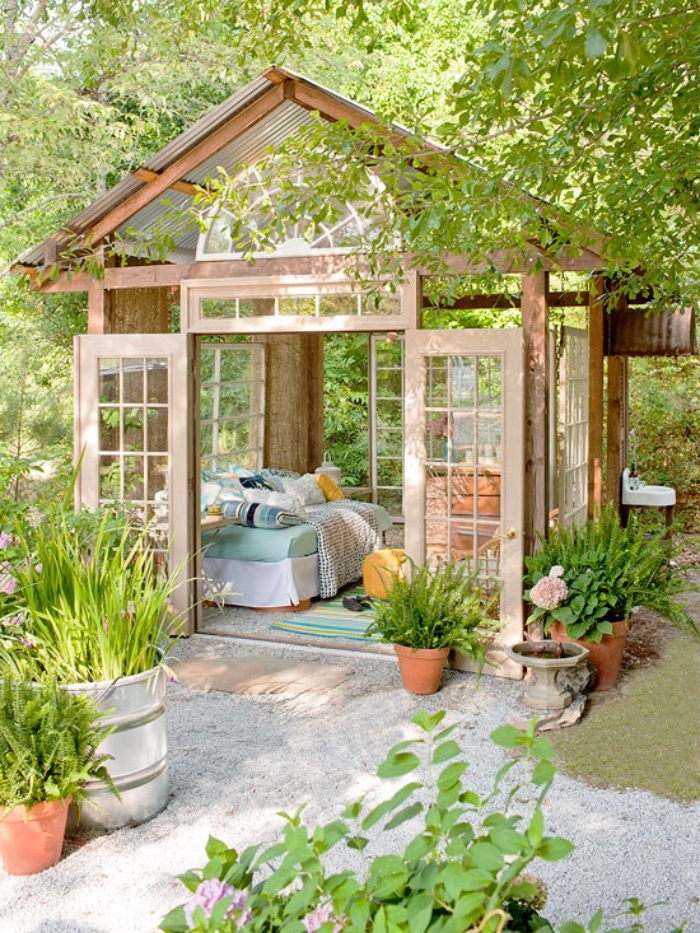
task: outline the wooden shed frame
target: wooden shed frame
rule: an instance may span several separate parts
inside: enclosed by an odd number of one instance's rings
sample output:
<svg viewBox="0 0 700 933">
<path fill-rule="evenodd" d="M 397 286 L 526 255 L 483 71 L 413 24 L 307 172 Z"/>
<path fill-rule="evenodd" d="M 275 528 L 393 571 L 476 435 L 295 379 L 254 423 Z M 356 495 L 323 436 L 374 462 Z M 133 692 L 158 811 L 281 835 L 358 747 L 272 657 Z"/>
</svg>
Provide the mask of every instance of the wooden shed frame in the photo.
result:
<svg viewBox="0 0 700 933">
<path fill-rule="evenodd" d="M 125 264 L 114 261 L 113 238 L 128 239 L 128 228 L 153 229 L 175 202 L 185 214 L 215 164 L 234 169 L 243 149 L 255 158 L 307 121 L 312 112 L 330 121 L 344 119 L 353 127 L 378 120 L 370 111 L 288 70 L 272 68 L 209 113 L 40 245 L 20 257 L 13 270 L 29 275 L 32 287 L 46 293 L 87 292 L 88 338 L 121 335 L 125 347 L 147 347 L 180 348 L 189 362 L 185 371 L 188 384 L 181 394 L 192 404 L 197 341 L 208 335 L 243 331 L 229 322 L 208 320 L 197 312 L 200 296 L 264 293 L 312 287 L 350 289 L 344 255 L 271 256 L 251 262 L 240 259 L 196 259 L 197 230 L 186 230 L 169 255 L 159 262 L 132 258 Z M 538 535 L 546 535 L 551 504 L 551 382 L 554 376 L 548 316 L 552 307 L 583 304 L 579 296 L 550 292 L 550 272 L 587 273 L 592 284 L 587 301 L 588 325 L 588 511 L 592 515 L 609 499 L 619 504 L 619 480 L 627 455 L 627 362 L 623 356 L 605 356 L 604 306 L 612 288 L 599 272 L 605 264 L 601 254 L 589 248 L 576 255 L 551 257 L 533 244 L 529 257 L 503 252 L 490 257 L 489 267 L 521 277 L 522 349 L 521 408 L 523 453 L 519 476 L 513 480 L 520 520 L 516 529 L 520 555 L 533 552 Z M 306 385 L 308 438 L 296 461 L 301 470 L 314 470 L 323 457 L 322 394 L 318 363 L 323 333 L 359 331 L 417 333 L 423 329 L 424 279 L 431 272 L 406 257 L 399 316 L 360 318 L 258 318 L 246 321 L 245 332 L 303 342 L 305 358 L 311 361 Z M 194 490 L 193 440 L 196 427 L 188 423 L 177 442 L 184 456 L 171 480 L 183 494 L 177 519 L 187 531 L 178 538 L 177 554 L 196 550 L 196 519 L 184 503 Z M 484 267 L 461 256 L 445 256 L 447 269 L 457 275 L 484 272 Z M 81 244 L 91 252 L 100 269 L 75 268 Z M 501 295 L 470 298 L 473 307 L 498 307 Z M 181 335 L 170 333 L 173 303 L 181 308 Z M 522 628 L 522 614 L 511 627 L 510 641 Z M 86 442 L 76 422 L 76 451 Z M 408 136 L 402 128 L 390 127 L 388 132 Z M 415 356 L 408 361 L 408 370 L 418 362 Z M 607 472 L 603 463 L 603 449 L 607 450 Z M 183 606 L 191 597 L 183 591 Z"/>
</svg>

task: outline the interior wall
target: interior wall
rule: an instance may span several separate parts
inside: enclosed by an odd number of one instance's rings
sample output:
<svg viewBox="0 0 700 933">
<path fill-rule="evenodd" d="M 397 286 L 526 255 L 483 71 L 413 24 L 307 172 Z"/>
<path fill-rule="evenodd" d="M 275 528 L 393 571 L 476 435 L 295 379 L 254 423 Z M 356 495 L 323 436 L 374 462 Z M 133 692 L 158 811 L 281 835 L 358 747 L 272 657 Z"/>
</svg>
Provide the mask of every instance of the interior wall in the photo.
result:
<svg viewBox="0 0 700 933">
<path fill-rule="evenodd" d="M 323 460 L 323 334 L 283 334 L 253 338 L 265 344 L 266 390 L 265 395 L 266 425 L 263 461 L 266 466 L 294 470 L 303 473 L 314 470 Z"/>
</svg>

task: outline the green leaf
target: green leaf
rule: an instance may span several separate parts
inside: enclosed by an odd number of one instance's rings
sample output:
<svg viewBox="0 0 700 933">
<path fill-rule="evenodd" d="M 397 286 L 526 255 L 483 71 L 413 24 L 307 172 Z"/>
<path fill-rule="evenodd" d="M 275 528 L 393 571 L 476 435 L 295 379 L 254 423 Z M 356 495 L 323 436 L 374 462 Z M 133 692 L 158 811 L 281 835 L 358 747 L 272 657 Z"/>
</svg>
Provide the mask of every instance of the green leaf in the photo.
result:
<svg viewBox="0 0 700 933">
<path fill-rule="evenodd" d="M 503 854 L 496 846 L 489 842 L 475 842 L 470 851 L 472 866 L 491 871 L 498 871 L 503 867 L 504 861 Z"/>
<path fill-rule="evenodd" d="M 369 829 L 386 815 L 394 810 L 399 806 L 415 791 L 420 789 L 424 785 L 414 782 L 405 785 L 388 800 L 380 804 L 368 813 L 361 825 L 364 830 Z"/>
<path fill-rule="evenodd" d="M 563 859 L 573 852 L 575 848 L 574 844 L 562 837 L 546 837 L 537 848 L 537 855 L 547 861 L 555 861 Z"/>
<path fill-rule="evenodd" d="M 418 892 L 411 897 L 408 903 L 408 928 L 411 933 L 424 933 L 428 928 L 433 914 L 434 902 L 432 897 L 426 893 Z"/>
<path fill-rule="evenodd" d="M 514 748 L 521 744 L 522 740 L 522 732 L 515 727 L 510 725 L 505 725 L 497 728 L 491 733 L 491 740 L 497 745 L 504 748 Z"/>
<path fill-rule="evenodd" d="M 420 764 L 420 760 L 414 753 L 404 752 L 400 752 L 387 758 L 383 764 L 379 767 L 377 773 L 379 777 L 386 778 L 390 778 L 402 776 L 416 769 Z"/>
<path fill-rule="evenodd" d="M 423 710 L 417 710 L 412 717 L 412 722 L 420 727 L 425 733 L 431 733 L 442 721 L 445 718 L 446 710 L 440 710 L 433 714 L 431 714 Z"/>
<path fill-rule="evenodd" d="M 437 780 L 437 786 L 441 789 L 451 789 L 455 783 L 459 784 L 460 779 L 469 766 L 465 762 L 455 762 L 442 770 Z"/>
<path fill-rule="evenodd" d="M 538 847 L 542 842 L 544 831 L 544 818 L 541 809 L 537 807 L 532 816 L 528 829 L 527 836 L 530 842 L 534 847 Z"/>
<path fill-rule="evenodd" d="M 406 822 L 422 812 L 424 808 L 422 803 L 419 801 L 415 801 L 414 803 L 395 814 L 386 824 L 384 828 L 386 830 L 390 830 Z"/>
<path fill-rule="evenodd" d="M 367 891 L 376 898 L 383 899 L 402 891 L 408 880 L 408 870 L 403 860 L 398 855 L 389 855 L 385 856 L 378 856 L 371 862 L 367 884 Z"/>
<path fill-rule="evenodd" d="M 452 739 L 437 746 L 432 757 L 432 762 L 438 764 L 449 760 L 462 754 L 462 750 L 457 742 Z"/>
</svg>

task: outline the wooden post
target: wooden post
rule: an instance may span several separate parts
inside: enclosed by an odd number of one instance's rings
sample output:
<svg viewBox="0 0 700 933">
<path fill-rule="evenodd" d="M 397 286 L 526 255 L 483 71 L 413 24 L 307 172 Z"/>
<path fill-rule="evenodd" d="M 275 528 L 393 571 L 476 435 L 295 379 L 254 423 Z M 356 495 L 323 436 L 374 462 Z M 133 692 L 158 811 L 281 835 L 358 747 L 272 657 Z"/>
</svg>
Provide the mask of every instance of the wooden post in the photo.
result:
<svg viewBox="0 0 700 933">
<path fill-rule="evenodd" d="M 589 459 L 588 476 L 588 517 L 592 518 L 599 514 L 602 506 L 603 413 L 604 409 L 604 312 L 605 280 L 599 276 L 594 279 L 589 298 L 589 399 L 588 452 Z"/>
<path fill-rule="evenodd" d="M 619 356 L 610 356 L 607 361 L 608 388 L 607 419 L 606 484 L 606 501 L 614 502 L 616 510 L 620 511 L 620 483 L 622 472 L 627 460 L 627 358 Z"/>
<path fill-rule="evenodd" d="M 538 272 L 522 276 L 522 318 L 524 349 L 525 383 L 524 387 L 525 415 L 524 519 L 523 523 L 524 555 L 533 554 L 538 535 L 546 536 L 548 522 L 548 409 L 549 405 L 548 328 L 548 272 Z"/>
</svg>

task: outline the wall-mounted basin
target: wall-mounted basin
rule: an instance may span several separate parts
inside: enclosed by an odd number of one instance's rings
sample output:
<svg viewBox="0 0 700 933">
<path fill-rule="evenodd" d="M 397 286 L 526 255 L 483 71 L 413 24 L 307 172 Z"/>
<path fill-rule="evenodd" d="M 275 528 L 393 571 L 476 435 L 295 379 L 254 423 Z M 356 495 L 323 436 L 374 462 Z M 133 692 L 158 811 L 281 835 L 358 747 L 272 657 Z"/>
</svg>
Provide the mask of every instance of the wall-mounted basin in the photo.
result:
<svg viewBox="0 0 700 933">
<path fill-rule="evenodd" d="M 668 507 L 674 506 L 676 502 L 676 493 L 674 488 L 660 485 L 641 485 L 637 488 L 630 488 L 629 469 L 624 469 L 622 477 L 621 501 L 623 505 L 635 506 Z"/>
</svg>

